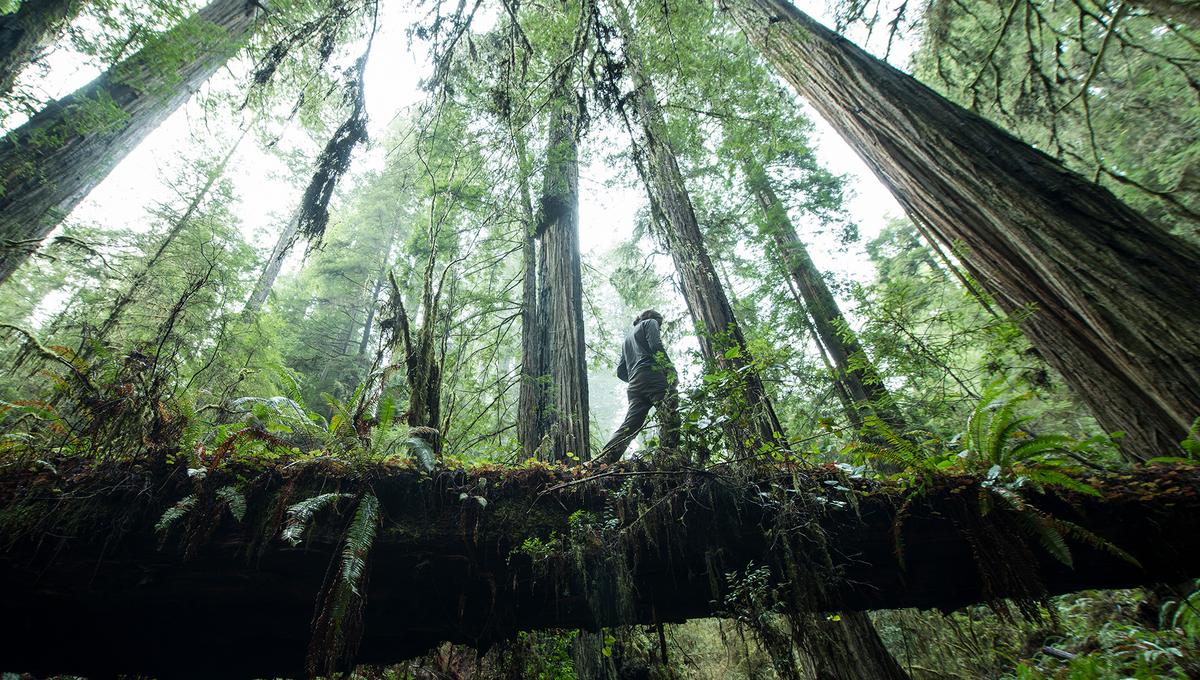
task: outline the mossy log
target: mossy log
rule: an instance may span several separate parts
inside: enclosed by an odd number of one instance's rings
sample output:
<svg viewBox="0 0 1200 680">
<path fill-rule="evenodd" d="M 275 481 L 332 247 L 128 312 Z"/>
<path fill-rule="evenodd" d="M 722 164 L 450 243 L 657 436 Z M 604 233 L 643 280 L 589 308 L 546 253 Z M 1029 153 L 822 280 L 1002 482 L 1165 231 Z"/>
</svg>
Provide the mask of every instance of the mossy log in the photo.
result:
<svg viewBox="0 0 1200 680">
<path fill-rule="evenodd" d="M 0 614 L 0 670 L 97 675 L 134 673 L 168 677 L 276 677 L 302 673 L 316 601 L 327 578 L 336 578 L 342 537 L 354 507 L 349 499 L 322 512 L 297 548 L 278 538 L 289 505 L 322 492 L 375 493 L 383 518 L 369 558 L 369 579 L 358 663 L 403 661 L 445 640 L 485 647 L 523 630 L 680 621 L 723 613 L 731 574 L 766 567 L 778 591 L 817 610 L 867 610 L 908 607 L 951 609 L 1012 596 L 1022 601 L 1087 588 L 1112 588 L 1181 580 L 1200 574 L 1200 467 L 1160 466 L 1090 479 L 1100 494 L 1026 492 L 1026 515 L 1079 526 L 1109 543 L 1096 543 L 1081 532 L 1064 530 L 1074 561 L 1069 568 L 1020 531 L 1013 506 L 988 502 L 983 513 L 980 480 L 943 477 L 917 491 L 846 478 L 835 469 L 776 471 L 742 479 L 701 472 L 619 468 L 596 474 L 556 467 L 422 472 L 388 466 L 354 470 L 328 460 L 258 468 L 232 466 L 202 475 L 177 467 L 102 466 L 10 473 L 0 479 Z M 186 514 L 167 530 L 154 530 L 165 510 L 189 494 L 197 498 Z M 246 505 L 241 521 L 229 509 L 227 487 L 234 484 Z M 1112 545 L 1134 556 L 1140 567 L 1113 554 Z"/>
</svg>

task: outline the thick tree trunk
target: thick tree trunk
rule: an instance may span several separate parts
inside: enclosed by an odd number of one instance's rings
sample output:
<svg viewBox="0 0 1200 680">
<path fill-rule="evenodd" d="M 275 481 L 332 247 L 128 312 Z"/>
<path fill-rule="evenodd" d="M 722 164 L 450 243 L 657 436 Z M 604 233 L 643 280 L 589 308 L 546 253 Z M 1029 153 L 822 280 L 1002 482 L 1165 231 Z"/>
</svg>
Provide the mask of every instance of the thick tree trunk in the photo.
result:
<svg viewBox="0 0 1200 680">
<path fill-rule="evenodd" d="M 963 262 L 1006 312 L 1016 315 L 1032 343 L 1086 403 L 1105 430 L 1127 432 L 1121 446 L 1129 458 L 1173 452 L 1200 411 L 1200 307 L 1199 247 L 1173 237 L 1120 202 L 1105 189 L 1066 170 L 1062 165 L 848 42 L 783 0 L 718 0 L 780 73 L 803 95 L 860 155 L 907 210 L 920 218 L 944 244 L 963 243 Z"/>
<path fill-rule="evenodd" d="M 628 68 L 634 83 L 633 102 L 643 133 L 645 148 L 634 148 L 637 165 L 648 192 L 657 235 L 671 255 L 679 275 L 683 295 L 694 323 L 700 333 L 699 342 L 703 354 L 708 361 L 743 380 L 744 413 L 750 423 L 750 431 L 731 436 L 730 445 L 747 454 L 764 444 L 783 443 L 782 428 L 757 371 L 745 369 L 752 364 L 752 357 L 701 234 L 692 203 L 667 135 L 666 122 L 654 89 L 643 71 L 642 58 L 628 13 L 621 0 L 611 2 L 624 43 Z"/>
<path fill-rule="evenodd" d="M 880 376 L 845 319 L 834 297 L 798 235 L 784 205 L 777 195 L 765 170 L 750 158 L 744 164 L 750 189 L 766 219 L 766 229 L 796 289 L 800 294 L 802 303 L 813 324 L 817 337 L 835 368 L 834 379 L 841 383 L 853 403 L 849 419 L 861 421 L 864 409 L 875 414 L 894 429 L 903 429 L 903 422 Z"/>
<path fill-rule="evenodd" d="M 539 310 L 539 296 L 536 221 L 529 186 L 529 163 L 523 133 L 514 129 L 512 134 L 518 163 L 518 180 L 519 200 L 524 218 L 524 227 L 522 255 L 523 274 L 521 323 L 522 333 L 521 378 L 518 402 L 518 441 L 524 458 L 534 458 L 545 432 L 544 413 L 546 389 L 541 377 L 544 372 L 542 361 L 542 338 Z"/>
<path fill-rule="evenodd" d="M 826 680 L 908 680 L 909 676 L 884 645 L 866 612 L 847 611 L 833 617 L 820 614 L 809 614 L 802 631 L 797 631 L 801 664 L 807 678 Z"/>
<path fill-rule="evenodd" d="M 7 279 L 41 242 L 131 150 L 193 94 L 195 90 L 237 51 L 254 23 L 257 12 L 256 5 L 245 0 L 217 0 L 73 94 L 52 103 L 19 128 L 10 133 L 0 146 L 0 181 L 4 182 L 0 199 L 0 283 Z"/>
<path fill-rule="evenodd" d="M 0 98 L 7 96 L 12 90 L 21 71 L 53 43 L 84 5 L 84 0 L 25 0 L 15 13 L 0 16 Z"/>
<path fill-rule="evenodd" d="M 538 310 L 538 317 L 544 325 L 544 369 L 551 383 L 545 418 L 546 431 L 552 438 L 552 460 L 566 460 L 568 452 L 583 460 L 589 459 L 589 407 L 582 304 L 582 285 L 578 227 L 578 171 L 576 129 L 577 101 L 564 77 L 551 104 L 547 157 L 538 226 L 544 258 L 540 278 L 545 291 Z"/>
<path fill-rule="evenodd" d="M 944 479 L 918 493 L 859 480 L 851 483 L 856 501 L 836 510 L 823 501 L 832 493 L 825 481 L 845 482 L 829 472 L 798 473 L 776 470 L 752 481 L 647 469 L 580 482 L 567 468 L 438 472 L 435 476 L 388 466 L 349 469 L 335 461 L 211 471 L 205 479 L 188 478 L 181 466 L 152 472 L 124 465 L 75 470 L 58 478 L 9 471 L 0 484 L 0 498 L 9 499 L 11 520 L 0 531 L 0 632 L 8 670 L 53 675 L 249 678 L 288 676 L 302 670 L 316 598 L 334 560 L 340 565 L 347 517 L 331 508 L 320 514 L 298 548 L 277 538 L 288 505 L 331 491 L 353 492 L 368 485 L 380 501 L 382 520 L 368 558 L 371 565 L 359 662 L 384 664 L 419 655 L 445 640 L 484 646 L 522 631 L 674 622 L 722 613 L 734 572 L 766 567 L 768 588 L 804 591 L 809 612 L 910 607 L 953 609 L 972 603 L 1030 595 L 1017 581 L 993 578 L 1014 565 L 1048 594 L 1186 580 L 1200 574 L 1200 472 L 1194 467 L 1157 466 L 1090 480 L 1103 495 L 1022 493 L 1038 510 L 1078 524 L 1137 557 L 1140 567 L 1068 535 L 1075 567 L 1067 567 L 1038 547 L 998 503 L 984 520 L 977 512 L 982 480 Z M 154 531 L 166 507 L 195 493 L 196 507 L 167 532 Z M 233 483 L 245 494 L 247 513 L 240 523 L 216 499 L 217 490 Z M 811 579 L 796 579 L 783 562 L 781 545 L 797 546 L 796 564 L 828 564 Z M 823 547 L 798 540 L 790 529 L 799 522 L 819 526 L 827 541 Z M 794 503 L 785 515 L 759 492 L 783 488 Z M 220 643 L 196 655 L 197 641 L 220 631 Z M 587 527 L 587 517 L 613 517 L 617 528 Z M 550 557 L 523 548 L 532 536 L 549 548 Z M 487 507 L 459 495 L 459 488 L 486 495 Z M 1016 551 L 998 554 L 977 551 L 1006 542 Z M 868 650 L 851 646 L 850 664 L 857 665 Z M 903 565 L 897 558 L 897 531 L 903 542 Z"/>
<path fill-rule="evenodd" d="M 283 262 L 295 241 L 298 232 L 299 216 L 299 209 L 292 213 L 280 234 L 268 258 L 265 262 L 254 287 L 242 312 L 244 316 L 249 317 L 258 313 L 262 308 L 272 289 L 281 269 Z"/>
</svg>

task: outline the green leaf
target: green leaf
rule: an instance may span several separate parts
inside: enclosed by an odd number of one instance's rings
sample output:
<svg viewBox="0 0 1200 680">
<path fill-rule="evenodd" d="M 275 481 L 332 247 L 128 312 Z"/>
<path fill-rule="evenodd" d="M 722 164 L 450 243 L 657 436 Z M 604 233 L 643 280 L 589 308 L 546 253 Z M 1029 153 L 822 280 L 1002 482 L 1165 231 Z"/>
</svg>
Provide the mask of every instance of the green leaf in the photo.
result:
<svg viewBox="0 0 1200 680">
<path fill-rule="evenodd" d="M 216 497 L 224 503 L 233 517 L 239 522 L 243 520 L 247 509 L 245 497 L 234 485 L 227 485 L 217 490 Z"/>
<path fill-rule="evenodd" d="M 427 473 L 432 473 L 436 466 L 436 457 L 433 449 L 428 442 L 423 439 L 416 437 L 409 437 L 405 442 L 411 454 L 417 462 L 420 469 Z"/>
<path fill-rule="evenodd" d="M 362 583 L 367 558 L 373 545 L 379 520 L 379 502 L 375 495 L 367 493 L 360 501 L 354 518 L 347 532 L 343 550 L 341 575 L 343 581 L 355 595 L 360 595 L 359 588 Z"/>
<path fill-rule="evenodd" d="M 189 495 L 176 503 L 163 514 L 155 527 L 155 532 L 160 532 L 164 531 L 188 513 L 196 504 L 198 499 L 195 495 Z"/>
<path fill-rule="evenodd" d="M 299 545 L 304 531 L 308 523 L 317 512 L 339 500 L 351 497 L 351 494 L 331 492 L 315 496 L 295 504 L 288 508 L 287 512 L 288 518 L 285 528 L 281 534 L 281 539 L 286 541 L 293 547 Z"/>
<path fill-rule="evenodd" d="M 385 429 L 391 428 L 395 413 L 395 400 L 392 396 L 388 395 L 382 398 L 380 403 L 378 420 L 380 428 Z"/>
</svg>

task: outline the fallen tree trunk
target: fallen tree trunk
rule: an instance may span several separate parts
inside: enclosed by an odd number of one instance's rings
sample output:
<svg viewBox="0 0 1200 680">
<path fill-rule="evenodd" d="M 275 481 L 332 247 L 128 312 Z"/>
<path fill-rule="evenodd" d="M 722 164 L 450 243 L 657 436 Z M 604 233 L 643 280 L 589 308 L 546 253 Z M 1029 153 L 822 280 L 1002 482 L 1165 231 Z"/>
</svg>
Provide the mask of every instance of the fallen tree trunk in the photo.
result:
<svg viewBox="0 0 1200 680">
<path fill-rule="evenodd" d="M 0 481 L 0 536 L 7 548 L 0 557 L 1 670 L 96 675 L 131 673 L 159 676 L 278 677 L 302 672 L 317 595 L 340 566 L 342 536 L 353 512 L 349 501 L 318 514 L 306 540 L 294 549 L 278 538 L 288 506 L 322 492 L 373 493 L 380 501 L 382 521 L 369 556 L 370 575 L 358 663 L 385 663 L 410 658 L 445 640 L 484 647 L 530 628 L 581 628 L 681 620 L 723 614 L 731 575 L 769 568 L 774 588 L 815 611 L 913 607 L 949 609 L 1005 597 L 1028 599 L 1087 588 L 1109 588 L 1177 581 L 1200 574 L 1200 468 L 1161 466 L 1090 480 L 1103 495 L 1026 493 L 1030 513 L 1081 526 L 1138 559 L 1138 567 L 1111 554 L 1108 544 L 1068 539 L 1075 563 L 1070 569 L 1020 535 L 999 506 L 982 515 L 978 480 L 945 477 L 916 495 L 821 468 L 742 480 L 701 472 L 614 469 L 585 478 L 581 471 L 550 467 L 434 473 L 382 466 L 364 471 L 321 460 L 263 469 L 237 468 L 189 476 L 182 467 L 147 469 L 126 466 L 9 475 Z M 162 533 L 153 530 L 167 508 L 189 494 L 195 499 L 184 517 Z"/>
</svg>

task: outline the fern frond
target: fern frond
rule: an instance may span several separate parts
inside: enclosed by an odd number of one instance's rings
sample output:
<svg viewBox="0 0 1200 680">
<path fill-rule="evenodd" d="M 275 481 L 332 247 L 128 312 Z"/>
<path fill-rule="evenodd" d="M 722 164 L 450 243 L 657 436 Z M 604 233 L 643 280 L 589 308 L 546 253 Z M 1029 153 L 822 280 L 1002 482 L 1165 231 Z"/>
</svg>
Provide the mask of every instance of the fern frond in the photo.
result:
<svg viewBox="0 0 1200 680">
<path fill-rule="evenodd" d="M 432 473 L 436 466 L 436 456 L 433 449 L 427 441 L 418 437 L 410 436 L 405 443 L 408 448 L 410 453 L 417 461 L 421 469 L 428 473 Z"/>
<path fill-rule="evenodd" d="M 247 508 L 245 496 L 234 485 L 227 485 L 217 490 L 215 496 L 224 503 L 229 510 L 230 514 L 239 522 L 243 521 Z"/>
<path fill-rule="evenodd" d="M 857 442 L 854 447 L 869 453 L 885 462 L 907 470 L 920 471 L 926 471 L 930 468 L 928 457 L 920 447 L 911 441 L 897 433 L 885 422 L 876 416 L 871 415 L 864 417 L 864 425 L 879 436 L 887 446 L 882 446 L 865 442 Z"/>
<path fill-rule="evenodd" d="M 281 534 L 281 539 L 286 541 L 295 548 L 301 542 L 303 533 L 314 515 L 322 509 L 342 499 L 351 497 L 353 494 L 332 492 L 315 496 L 290 506 L 287 511 L 287 523 Z"/>
<path fill-rule="evenodd" d="M 1036 540 L 1050 555 L 1067 566 L 1073 568 L 1073 559 L 1069 548 L 1062 534 L 1054 523 L 1054 519 L 1028 506 L 1026 510 L 1014 514 L 1019 527 Z"/>
<path fill-rule="evenodd" d="M 379 427 L 385 430 L 391 427 L 395 414 L 395 400 L 392 396 L 388 395 L 382 398 L 380 403 L 378 419 Z"/>
<path fill-rule="evenodd" d="M 1082 481 L 1056 470 L 1040 467 L 1028 468 L 1023 473 L 1029 480 L 1040 485 L 1060 488 L 1098 497 L 1102 495 L 1096 488 Z"/>
<path fill-rule="evenodd" d="M 379 519 L 379 502 L 375 495 L 367 493 L 360 501 L 354 518 L 347 532 L 343 551 L 341 576 L 343 581 L 355 595 L 360 595 L 358 588 L 361 582 L 367 558 L 373 544 Z"/>
<path fill-rule="evenodd" d="M 1038 435 L 1027 441 L 1021 443 L 1010 451 L 1009 458 L 1012 462 L 1021 462 L 1043 453 L 1067 450 L 1067 445 L 1074 442 L 1074 438 L 1067 435 L 1051 435 Z"/>
<path fill-rule="evenodd" d="M 1070 567 L 1074 567 L 1075 563 L 1070 554 L 1070 550 L 1060 531 L 1050 522 L 1052 518 L 1047 514 L 1026 503 L 1020 496 L 1013 493 L 995 492 L 991 498 L 1007 506 L 1019 529 L 1032 537 L 1055 559 Z"/>
<path fill-rule="evenodd" d="M 1056 531 L 1062 535 L 1066 535 L 1093 548 L 1107 553 L 1123 560 L 1138 568 L 1142 567 L 1139 561 L 1133 556 L 1102 537 L 1072 522 L 1050 516 L 1045 516 L 1046 521 L 1055 527 Z"/>
<path fill-rule="evenodd" d="M 187 514 L 197 504 L 197 496 L 193 494 L 183 498 L 163 513 L 155 527 L 155 532 L 163 532 Z"/>
</svg>

